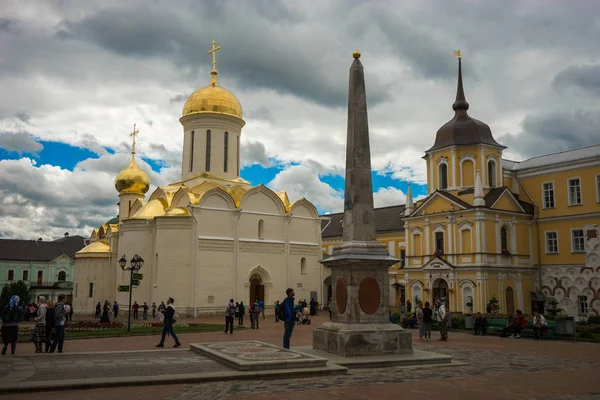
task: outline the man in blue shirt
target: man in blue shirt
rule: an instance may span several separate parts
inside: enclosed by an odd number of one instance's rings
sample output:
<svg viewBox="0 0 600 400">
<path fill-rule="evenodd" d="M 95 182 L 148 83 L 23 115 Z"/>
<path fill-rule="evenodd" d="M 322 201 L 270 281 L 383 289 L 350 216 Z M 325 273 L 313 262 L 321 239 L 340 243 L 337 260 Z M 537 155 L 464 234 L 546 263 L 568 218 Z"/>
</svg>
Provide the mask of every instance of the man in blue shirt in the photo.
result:
<svg viewBox="0 0 600 400">
<path fill-rule="evenodd" d="M 262 313 L 262 319 L 265 320 L 265 312 L 264 301 L 262 300 L 260 300 L 258 304 L 259 304 L 261 315 Z"/>
<path fill-rule="evenodd" d="M 285 316 L 284 325 L 285 330 L 283 340 L 283 347 L 289 350 L 290 346 L 290 338 L 291 338 L 295 323 L 294 298 L 295 294 L 293 288 L 289 288 L 285 291 L 287 296 L 280 307 L 284 307 Z"/>
</svg>

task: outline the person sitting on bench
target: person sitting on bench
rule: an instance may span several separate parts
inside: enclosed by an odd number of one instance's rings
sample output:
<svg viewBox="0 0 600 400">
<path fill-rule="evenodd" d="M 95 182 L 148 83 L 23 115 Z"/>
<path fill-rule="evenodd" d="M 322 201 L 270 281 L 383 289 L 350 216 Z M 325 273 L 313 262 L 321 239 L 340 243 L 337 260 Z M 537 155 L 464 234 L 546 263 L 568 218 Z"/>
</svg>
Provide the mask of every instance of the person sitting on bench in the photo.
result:
<svg viewBox="0 0 600 400">
<path fill-rule="evenodd" d="M 506 327 L 504 327 L 502 332 L 500 336 L 505 338 L 508 332 L 512 333 L 508 338 L 521 338 L 520 334 L 521 330 L 525 329 L 527 325 L 527 322 L 523 316 L 521 310 L 516 310 L 516 317 L 511 324 L 510 320 Z"/>
<path fill-rule="evenodd" d="M 477 312 L 474 321 L 474 335 L 480 335 L 485 336 L 487 333 L 487 328 L 489 324 L 487 318 L 479 312 Z"/>
<path fill-rule="evenodd" d="M 536 311 L 534 315 L 533 324 L 534 339 L 538 340 L 536 339 L 542 340 L 544 331 L 547 329 L 547 323 L 545 317 L 538 312 Z M 538 337 L 539 334 L 539 339 Z"/>
</svg>

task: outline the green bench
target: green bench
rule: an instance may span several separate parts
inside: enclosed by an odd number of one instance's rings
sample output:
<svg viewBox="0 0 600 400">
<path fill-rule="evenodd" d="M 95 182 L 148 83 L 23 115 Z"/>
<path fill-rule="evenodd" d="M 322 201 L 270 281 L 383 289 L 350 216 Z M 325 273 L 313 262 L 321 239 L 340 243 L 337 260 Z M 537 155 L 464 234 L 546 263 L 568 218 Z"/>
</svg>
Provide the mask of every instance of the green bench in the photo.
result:
<svg viewBox="0 0 600 400">
<path fill-rule="evenodd" d="M 500 334 L 506 325 L 508 321 L 507 319 L 488 319 L 489 324 L 487 334 Z M 553 321 L 547 321 L 547 328 L 544 332 L 544 338 L 557 338 L 556 329 L 556 323 Z M 521 331 L 520 335 L 523 337 L 534 337 L 533 328 L 533 322 L 528 320 L 527 325 L 525 329 Z"/>
</svg>

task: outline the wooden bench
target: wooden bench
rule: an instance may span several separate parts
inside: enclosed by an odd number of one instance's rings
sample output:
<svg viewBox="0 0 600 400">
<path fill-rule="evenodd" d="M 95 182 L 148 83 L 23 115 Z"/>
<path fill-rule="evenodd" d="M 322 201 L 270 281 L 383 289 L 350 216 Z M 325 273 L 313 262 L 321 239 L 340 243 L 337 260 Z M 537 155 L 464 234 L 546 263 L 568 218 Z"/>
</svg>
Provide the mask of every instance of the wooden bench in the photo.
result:
<svg viewBox="0 0 600 400">
<path fill-rule="evenodd" d="M 489 324 L 487 334 L 500 334 L 506 325 L 508 321 L 507 319 L 488 319 Z M 547 321 L 547 328 L 544 332 L 544 338 L 556 338 L 556 323 L 553 321 Z M 534 337 L 533 326 L 533 322 L 528 320 L 526 328 L 521 331 L 520 335 L 523 337 Z"/>
</svg>

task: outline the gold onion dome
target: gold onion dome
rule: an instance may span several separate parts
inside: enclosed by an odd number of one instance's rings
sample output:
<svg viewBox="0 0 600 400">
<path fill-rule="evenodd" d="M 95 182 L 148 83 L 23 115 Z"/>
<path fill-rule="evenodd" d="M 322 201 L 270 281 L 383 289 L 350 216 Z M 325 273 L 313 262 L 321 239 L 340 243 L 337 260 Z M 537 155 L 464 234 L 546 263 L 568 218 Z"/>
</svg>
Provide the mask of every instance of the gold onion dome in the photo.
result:
<svg viewBox="0 0 600 400">
<path fill-rule="evenodd" d="M 215 83 L 201 88 L 192 93 L 184 104 L 182 115 L 185 116 L 190 114 L 203 113 L 217 113 L 231 115 L 242 119 L 242 108 L 240 102 L 233 93 L 220 86 Z"/>
<path fill-rule="evenodd" d="M 242 119 L 242 108 L 240 102 L 234 94 L 226 89 L 218 85 L 217 81 L 216 58 L 216 52 L 222 48 L 216 45 L 216 41 L 212 40 L 212 49 L 206 54 L 212 54 L 212 60 L 211 83 L 197 90 L 191 94 L 185 103 L 183 108 L 182 115 L 184 116 L 192 114 L 205 113 L 216 113 L 230 115 Z"/>
<path fill-rule="evenodd" d="M 150 182 L 148 176 L 137 164 L 133 155 L 131 161 L 128 166 L 118 173 L 115 179 L 115 189 L 121 194 L 125 193 L 138 194 L 144 194 L 148 191 Z"/>
</svg>

